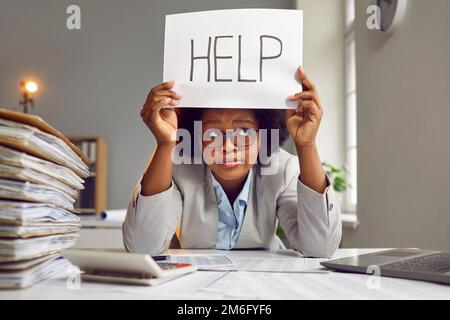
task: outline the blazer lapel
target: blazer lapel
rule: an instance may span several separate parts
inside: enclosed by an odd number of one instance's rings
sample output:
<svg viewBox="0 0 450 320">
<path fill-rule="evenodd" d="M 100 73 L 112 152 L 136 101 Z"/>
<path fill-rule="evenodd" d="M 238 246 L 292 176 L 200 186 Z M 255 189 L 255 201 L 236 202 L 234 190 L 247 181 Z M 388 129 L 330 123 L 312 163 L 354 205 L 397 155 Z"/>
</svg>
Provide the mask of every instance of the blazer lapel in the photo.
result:
<svg viewBox="0 0 450 320">
<path fill-rule="evenodd" d="M 198 180 L 188 188 L 190 197 L 189 204 L 184 208 L 188 212 L 183 212 L 182 223 L 181 239 L 180 243 L 182 248 L 190 248 L 215 249 L 217 240 L 218 218 L 218 211 L 217 202 L 207 168 L 204 166 L 200 169 Z"/>
<path fill-rule="evenodd" d="M 210 248 L 216 248 L 217 239 L 218 233 L 218 208 L 217 201 L 212 184 L 210 175 L 211 173 L 209 168 L 205 165 L 204 176 L 204 201 L 203 222 L 205 225 L 205 230 L 201 233 L 204 233 L 203 238 L 206 242 Z"/>
</svg>

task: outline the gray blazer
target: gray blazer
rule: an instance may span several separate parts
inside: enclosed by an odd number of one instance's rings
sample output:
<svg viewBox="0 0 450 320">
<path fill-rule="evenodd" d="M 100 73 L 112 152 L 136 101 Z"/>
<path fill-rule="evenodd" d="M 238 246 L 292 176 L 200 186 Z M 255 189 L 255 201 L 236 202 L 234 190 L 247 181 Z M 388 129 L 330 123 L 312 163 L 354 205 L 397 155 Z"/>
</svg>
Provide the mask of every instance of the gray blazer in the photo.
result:
<svg viewBox="0 0 450 320">
<path fill-rule="evenodd" d="M 278 222 L 285 232 L 291 247 L 306 256 L 315 257 L 331 257 L 339 245 L 342 233 L 340 212 L 332 187 L 328 187 L 323 195 L 303 185 L 299 179 L 299 167 L 298 158 L 280 149 L 277 172 L 272 175 L 262 175 L 260 165 L 254 165 L 252 185 L 241 231 L 234 248 L 261 248 L 275 250 L 285 247 L 275 233 Z M 166 251 L 177 228 L 180 224 L 180 248 L 199 249 L 214 249 L 217 241 L 218 209 L 215 195 L 209 175 L 209 168 L 205 165 L 174 165 L 172 184 L 168 190 L 152 196 L 144 196 L 140 194 L 140 180 L 137 184 L 128 207 L 126 218 L 123 227 L 123 236 L 125 248 L 129 251 L 156 255 Z"/>
</svg>

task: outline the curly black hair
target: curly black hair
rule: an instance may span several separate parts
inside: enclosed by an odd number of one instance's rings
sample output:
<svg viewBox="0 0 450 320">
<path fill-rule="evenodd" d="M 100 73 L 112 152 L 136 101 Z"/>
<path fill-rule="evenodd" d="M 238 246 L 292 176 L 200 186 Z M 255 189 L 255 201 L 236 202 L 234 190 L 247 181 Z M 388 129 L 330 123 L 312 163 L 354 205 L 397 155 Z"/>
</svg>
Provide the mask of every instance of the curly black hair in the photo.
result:
<svg viewBox="0 0 450 320">
<path fill-rule="evenodd" d="M 284 110 L 260 109 L 253 109 L 254 112 L 259 124 L 259 129 L 267 129 L 269 133 L 267 136 L 267 155 L 270 156 L 272 152 L 277 151 L 276 147 L 283 145 L 289 135 L 286 124 L 285 115 Z M 185 108 L 179 111 L 181 111 L 179 115 L 179 128 L 187 129 L 193 138 L 194 135 L 194 121 L 201 121 L 202 115 L 206 109 L 200 108 Z M 277 145 L 276 143 L 273 149 L 271 140 L 270 129 L 279 129 L 279 140 Z"/>
</svg>

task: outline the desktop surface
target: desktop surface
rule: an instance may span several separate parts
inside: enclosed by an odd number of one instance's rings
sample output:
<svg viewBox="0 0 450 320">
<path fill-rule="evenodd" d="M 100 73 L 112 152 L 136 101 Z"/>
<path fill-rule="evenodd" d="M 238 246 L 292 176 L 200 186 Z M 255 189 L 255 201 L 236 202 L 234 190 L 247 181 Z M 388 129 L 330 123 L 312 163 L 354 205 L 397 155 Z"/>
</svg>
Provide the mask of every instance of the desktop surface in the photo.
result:
<svg viewBox="0 0 450 320">
<path fill-rule="evenodd" d="M 154 287 L 148 287 L 100 283 L 80 281 L 76 276 L 71 274 L 42 282 L 30 288 L 19 290 L 0 290 L 0 299 L 140 299 L 251 299 L 404 299 L 450 299 L 450 286 L 418 281 L 381 277 L 375 275 L 346 273 L 332 271 L 324 273 L 281 273 L 277 272 L 217 271 L 199 271 Z M 221 251 L 215 250 L 170 250 L 168 254 L 224 254 L 232 258 L 273 259 L 303 259 L 290 252 L 282 252 L 278 253 L 261 250 L 252 251 L 246 250 Z M 381 251 L 387 249 L 338 249 L 333 259 Z"/>
</svg>

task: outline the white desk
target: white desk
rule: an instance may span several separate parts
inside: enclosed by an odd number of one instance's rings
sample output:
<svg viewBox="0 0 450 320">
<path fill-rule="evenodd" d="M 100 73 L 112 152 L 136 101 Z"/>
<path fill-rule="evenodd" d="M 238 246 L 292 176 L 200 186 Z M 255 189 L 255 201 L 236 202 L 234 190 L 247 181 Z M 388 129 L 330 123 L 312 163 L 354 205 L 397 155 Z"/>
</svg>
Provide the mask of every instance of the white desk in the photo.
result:
<svg viewBox="0 0 450 320">
<path fill-rule="evenodd" d="M 373 289 L 373 276 L 332 272 L 321 274 L 293 274 L 250 272 L 231 272 L 227 273 L 199 271 L 194 273 L 155 287 L 147 287 L 80 282 L 80 288 L 70 289 L 66 278 L 49 280 L 27 289 L 17 290 L 0 291 L 0 299 L 450 299 L 450 286 L 408 280 L 389 278 L 380 278 L 380 286 Z M 238 257 L 265 258 L 270 259 L 277 258 L 300 259 L 295 257 L 277 254 L 265 251 L 232 251 L 228 252 L 209 250 L 172 250 L 172 253 L 213 253 L 228 254 L 231 258 Z M 382 249 L 338 249 L 335 258 L 378 251 Z"/>
</svg>

